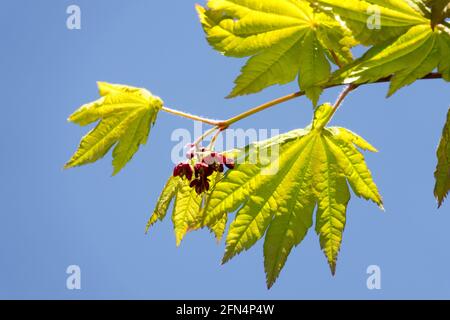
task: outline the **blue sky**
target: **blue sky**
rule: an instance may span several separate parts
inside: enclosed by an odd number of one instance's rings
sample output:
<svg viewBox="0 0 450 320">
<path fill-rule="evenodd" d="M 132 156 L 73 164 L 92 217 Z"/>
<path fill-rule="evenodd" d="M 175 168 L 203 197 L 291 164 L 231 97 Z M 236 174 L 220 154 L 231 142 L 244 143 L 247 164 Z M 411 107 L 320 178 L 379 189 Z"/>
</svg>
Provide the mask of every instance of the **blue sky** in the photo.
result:
<svg viewBox="0 0 450 320">
<path fill-rule="evenodd" d="M 439 212 L 432 192 L 436 148 L 450 100 L 449 84 L 435 80 L 416 83 L 386 100 L 387 84 L 366 86 L 351 95 L 333 120 L 333 124 L 342 125 L 364 136 L 380 150 L 380 154 L 367 154 L 367 161 L 385 200 L 386 214 L 371 204 L 354 197 L 350 203 L 346 230 L 335 278 L 331 276 L 316 235 L 312 232 L 291 255 L 278 281 L 270 291 L 265 288 L 261 243 L 222 267 L 220 263 L 224 248 L 223 242 L 218 246 L 207 231 L 189 234 L 180 248 L 176 248 L 170 219 L 156 226 L 150 235 L 144 236 L 144 227 L 160 191 L 172 169 L 170 153 L 176 143 L 170 140 L 172 132 L 179 128 L 193 130 L 192 122 L 161 113 L 148 143 L 118 177 L 111 178 L 110 156 L 95 164 L 67 171 L 62 169 L 86 130 L 66 122 L 67 116 L 80 105 L 97 98 L 96 81 L 100 80 L 144 87 L 163 97 L 167 105 L 205 116 L 227 118 L 255 105 L 296 90 L 294 84 L 269 89 L 260 94 L 231 100 L 223 100 L 244 61 L 222 57 L 207 45 L 195 14 L 193 1 L 46 0 L 42 1 L 3 1 L 0 16 L 0 72 L 2 107 L 0 174 L 0 298 L 87 299 L 114 298 L 137 299 L 191 299 L 204 298 L 257 299 L 352 298 L 369 299 L 392 298 L 450 298 L 449 202 Z M 238 124 L 240 128 L 279 129 L 283 132 L 305 126 L 310 122 L 312 111 L 307 99 L 298 99 L 259 114 Z M 80 5 L 82 13 L 82 30 L 66 29 L 66 8 L 72 4 Z M 81 267 L 82 290 L 66 290 L 66 267 L 75 264 Z M 366 268 L 370 265 L 379 265 L 382 273 L 382 290 L 368 290 Z M 333 100 L 339 89 L 332 89 L 323 96 L 322 101 Z"/>
</svg>

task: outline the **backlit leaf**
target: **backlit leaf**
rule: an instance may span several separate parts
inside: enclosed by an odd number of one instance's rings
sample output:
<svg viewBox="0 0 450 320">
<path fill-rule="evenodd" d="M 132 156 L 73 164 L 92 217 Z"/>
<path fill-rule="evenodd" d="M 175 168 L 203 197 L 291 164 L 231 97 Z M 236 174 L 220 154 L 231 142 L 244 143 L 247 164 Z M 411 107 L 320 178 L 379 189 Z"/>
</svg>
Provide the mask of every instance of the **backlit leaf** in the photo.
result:
<svg viewBox="0 0 450 320">
<path fill-rule="evenodd" d="M 438 162 L 435 174 L 436 183 L 434 191 L 435 196 L 438 200 L 439 208 L 442 204 L 450 190 L 450 110 L 448 111 L 446 123 L 444 127 L 440 143 L 438 149 L 437 154 Z"/>
<path fill-rule="evenodd" d="M 355 43 L 349 32 L 342 24 L 322 13 L 314 12 L 307 1 L 299 0 L 209 0 L 206 8 L 197 5 L 198 13 L 209 43 L 215 49 L 227 56 L 242 58 L 251 57 L 243 68 L 241 74 L 235 81 L 236 85 L 229 97 L 255 93 L 275 84 L 285 84 L 293 81 L 299 74 L 299 82 L 301 89 L 306 91 L 307 96 L 316 104 L 322 91 L 322 87 L 329 79 L 331 67 L 329 62 L 337 63 L 332 57 L 331 50 L 344 64 L 352 60 L 350 49 Z"/>
<path fill-rule="evenodd" d="M 148 90 L 137 88 L 100 82 L 98 84 L 101 99 L 84 105 L 69 117 L 69 121 L 84 126 L 98 121 L 98 125 L 82 139 L 79 148 L 65 166 L 67 168 L 84 165 L 99 160 L 114 146 L 113 159 L 114 174 L 118 173 L 131 159 L 141 145 L 146 144 L 150 129 L 156 120 L 157 115 L 163 104 L 160 98 L 153 96 Z"/>
<path fill-rule="evenodd" d="M 418 1 L 394 0 L 348 0 L 344 1 L 332 0 L 310 1 L 325 12 L 332 14 L 339 15 L 353 32 L 355 37 L 363 43 L 374 46 L 359 59 L 335 73 L 332 82 L 337 83 L 351 83 L 360 84 L 373 82 L 388 77 L 392 77 L 388 95 L 390 96 L 400 89 L 425 76 L 437 68 L 445 80 L 450 80 L 450 30 L 447 24 L 440 21 L 434 29 L 427 10 L 421 10 Z M 375 17 L 379 17 L 379 25 L 371 27 L 365 25 Z"/>
<path fill-rule="evenodd" d="M 335 127 L 325 128 L 333 113 L 332 105 L 325 104 L 316 109 L 312 125 L 302 130 L 296 130 L 290 133 L 255 144 L 245 150 L 246 156 L 237 165 L 235 169 L 229 171 L 213 190 L 205 206 L 203 226 L 215 225 L 223 217 L 223 213 L 231 213 L 237 210 L 236 218 L 232 223 L 226 239 L 226 251 L 223 259 L 224 263 L 241 252 L 250 248 L 265 235 L 264 250 L 267 285 L 272 286 L 281 271 L 292 248 L 300 243 L 311 226 L 314 208 L 316 208 L 316 230 L 320 237 L 321 246 L 334 274 L 338 254 L 341 244 L 346 218 L 346 210 L 350 195 L 347 184 L 351 185 L 356 195 L 369 199 L 382 207 L 382 199 L 362 156 L 357 147 L 373 151 L 377 150 L 361 137 L 346 129 Z"/>
</svg>

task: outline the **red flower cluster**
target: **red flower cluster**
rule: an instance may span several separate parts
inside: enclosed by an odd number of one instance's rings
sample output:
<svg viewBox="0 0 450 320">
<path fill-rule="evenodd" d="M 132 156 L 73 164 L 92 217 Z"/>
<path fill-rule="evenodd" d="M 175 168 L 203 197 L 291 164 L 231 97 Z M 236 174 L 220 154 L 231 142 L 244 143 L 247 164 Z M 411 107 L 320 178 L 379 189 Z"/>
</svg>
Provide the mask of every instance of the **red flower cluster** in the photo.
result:
<svg viewBox="0 0 450 320">
<path fill-rule="evenodd" d="M 201 158 L 197 163 L 196 162 L 193 166 L 187 162 L 180 163 L 175 167 L 173 175 L 185 178 L 190 182 L 190 187 L 195 189 L 198 194 L 208 191 L 210 187 L 209 177 L 216 172 L 223 172 L 225 167 L 232 170 L 235 166 L 234 161 L 222 154 L 216 152 L 212 152 Z M 188 158 L 194 158 L 194 156 Z M 194 175 L 194 179 L 192 179 Z"/>
</svg>

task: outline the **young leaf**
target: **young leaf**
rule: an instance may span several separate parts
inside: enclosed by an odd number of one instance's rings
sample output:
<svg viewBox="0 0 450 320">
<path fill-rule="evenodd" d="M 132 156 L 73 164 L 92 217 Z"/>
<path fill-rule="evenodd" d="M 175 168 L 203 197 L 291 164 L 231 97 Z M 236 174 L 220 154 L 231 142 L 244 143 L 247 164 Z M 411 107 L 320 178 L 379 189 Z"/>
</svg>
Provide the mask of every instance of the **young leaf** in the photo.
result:
<svg viewBox="0 0 450 320">
<path fill-rule="evenodd" d="M 396 39 L 415 25 L 429 23 L 417 6 L 413 6 L 412 1 L 400 0 L 369 0 L 365 1 L 361 0 L 309 0 L 313 6 L 333 16 L 338 15 L 352 31 L 354 37 L 364 45 L 372 45 L 381 44 L 387 41 L 391 41 Z"/>
<path fill-rule="evenodd" d="M 351 60 L 350 47 L 355 44 L 348 30 L 335 20 L 322 13 L 315 13 L 307 1 L 297 0 L 209 0 L 206 8 L 197 5 L 198 13 L 209 43 L 215 49 L 227 56 L 236 57 L 251 57 L 243 68 L 241 74 L 235 81 L 236 86 L 228 97 L 234 97 L 258 92 L 272 85 L 289 83 L 299 75 L 299 83 L 301 88 L 306 91 L 307 96 L 316 104 L 322 91 L 321 86 L 326 83 L 330 75 L 331 66 L 328 57 L 332 56 L 331 51 L 345 63 Z"/>
<path fill-rule="evenodd" d="M 165 217 L 169 208 L 170 204 L 175 197 L 182 182 L 180 178 L 171 176 L 167 182 L 157 202 L 156 206 L 152 215 L 147 224 L 145 233 L 147 233 L 152 226 L 158 221 L 162 221 Z"/>
<path fill-rule="evenodd" d="M 444 79 L 449 80 L 450 30 L 443 24 L 438 24 L 434 30 L 426 12 L 419 10 L 412 1 L 398 0 L 369 0 L 365 1 L 355 0 L 342 1 L 330 0 L 312 1 L 323 10 L 332 12 L 339 15 L 353 31 L 356 38 L 365 44 L 376 44 L 363 57 L 334 74 L 332 82 L 341 83 L 354 83 L 359 84 L 373 82 L 392 75 L 388 96 L 393 94 L 402 87 L 409 85 L 416 80 L 425 76 L 437 67 L 442 74 Z M 379 28 L 369 28 L 362 25 L 370 20 L 371 16 L 379 17 Z"/>
<path fill-rule="evenodd" d="M 166 216 L 170 204 L 174 200 L 172 215 L 172 219 L 176 241 L 178 247 L 187 233 L 191 231 L 200 229 L 203 225 L 202 223 L 204 216 L 203 205 L 208 199 L 211 193 L 206 193 L 201 195 L 197 194 L 194 189 L 189 186 L 190 182 L 179 177 L 171 176 L 166 184 L 158 200 L 155 208 L 147 224 L 146 233 L 158 221 L 162 221 Z M 223 215 L 214 225 L 208 227 L 215 234 L 218 241 L 220 240 L 226 227 L 227 220 L 227 216 Z M 212 189 L 221 180 L 222 173 L 216 173 L 210 177 L 210 182 Z"/>
<path fill-rule="evenodd" d="M 182 181 L 182 186 L 178 188 L 175 200 L 172 218 L 176 240 L 176 245 L 179 246 L 187 232 L 198 228 L 201 216 L 202 196 L 198 194 L 194 189 L 190 187 L 188 182 Z"/>
<path fill-rule="evenodd" d="M 241 252 L 250 248 L 266 234 L 264 246 L 265 268 L 269 288 L 275 282 L 292 248 L 300 243 L 311 226 L 314 208 L 317 207 L 316 229 L 320 237 L 320 242 L 331 268 L 334 274 L 344 228 L 347 204 L 350 198 L 347 181 L 357 195 L 369 199 L 382 207 L 382 199 L 362 156 L 356 147 L 360 145 L 363 149 L 376 150 L 368 142 L 350 131 L 342 128 L 325 128 L 333 112 L 332 106 L 325 104 L 316 109 L 312 125 L 303 130 L 297 130 L 277 138 L 273 138 L 268 142 L 261 142 L 246 149 L 245 162 L 241 162 L 217 184 L 205 206 L 204 226 L 213 225 L 223 217 L 223 213 L 230 213 L 237 210 L 236 218 L 232 223 L 226 239 L 226 251 L 223 259 L 224 263 Z M 268 156 L 272 160 L 266 162 Z"/>
<path fill-rule="evenodd" d="M 328 146 L 329 142 L 322 138 L 322 144 L 316 148 L 316 159 L 319 159 L 314 177 L 314 188 L 318 196 L 318 201 L 316 219 L 316 231 L 320 238 L 320 245 L 326 256 L 333 276 L 336 270 L 336 263 L 341 244 L 346 221 L 346 217 L 347 205 L 350 199 L 350 194 L 346 180 L 340 173 L 339 166 L 336 160 L 336 157 Z"/>
<path fill-rule="evenodd" d="M 440 143 L 438 149 L 437 154 L 438 162 L 435 174 L 436 183 L 434 191 L 435 196 L 438 201 L 439 207 L 442 205 L 447 195 L 450 190 L 450 108 L 447 116 L 447 120 L 445 125 L 443 131 Z"/>
<path fill-rule="evenodd" d="M 115 145 L 113 153 L 113 160 L 114 174 L 118 173 L 131 159 L 141 145 L 146 144 L 150 129 L 156 120 L 157 115 L 163 104 L 162 100 L 144 89 L 98 82 L 99 92 L 102 97 L 97 101 L 84 105 L 69 117 L 69 121 L 84 126 L 99 121 L 96 127 L 83 138 L 77 151 L 67 163 L 64 168 L 69 168 L 94 162 L 101 158 Z"/>
<path fill-rule="evenodd" d="M 359 83 L 373 82 L 385 77 L 393 75 L 388 94 L 390 96 L 403 87 L 412 83 L 417 79 L 421 78 L 438 67 L 443 73 L 444 79 L 448 80 L 450 47 L 450 34 L 445 31 L 443 25 L 433 31 L 428 24 L 414 26 L 404 34 L 391 44 L 375 46 L 368 51 L 362 58 L 356 61 L 354 65 L 336 73 L 335 78 L 343 79 L 345 83 Z"/>
</svg>

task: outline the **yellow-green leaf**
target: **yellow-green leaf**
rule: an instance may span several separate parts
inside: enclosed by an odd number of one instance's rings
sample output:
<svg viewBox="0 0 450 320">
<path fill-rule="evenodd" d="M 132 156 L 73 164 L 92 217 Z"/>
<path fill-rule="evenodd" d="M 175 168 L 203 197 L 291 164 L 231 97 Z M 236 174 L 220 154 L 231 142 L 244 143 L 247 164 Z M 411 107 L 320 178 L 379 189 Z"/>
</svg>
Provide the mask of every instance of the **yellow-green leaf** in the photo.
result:
<svg viewBox="0 0 450 320">
<path fill-rule="evenodd" d="M 175 197 L 182 182 L 180 178 L 171 176 L 168 180 L 161 194 L 158 199 L 157 203 L 152 215 L 147 224 L 146 229 L 146 234 L 152 225 L 153 226 L 158 220 L 161 221 L 165 218 L 170 204 Z"/>
<path fill-rule="evenodd" d="M 309 0 L 312 5 L 333 16 L 335 15 L 344 20 L 346 24 L 352 31 L 354 37 L 364 45 L 370 45 L 379 44 L 396 39 L 415 25 L 428 23 L 429 21 L 416 6 L 413 6 L 411 1 L 403 0 L 369 0 L 365 1 L 359 0 Z"/>
<path fill-rule="evenodd" d="M 116 174 L 129 162 L 140 146 L 146 143 L 150 130 L 156 119 L 157 115 L 163 104 L 160 98 L 154 96 L 145 89 L 98 82 L 99 92 L 102 98 L 89 104 L 84 105 L 69 117 L 69 121 L 76 123 L 82 126 L 98 121 L 98 125 L 81 140 L 79 148 L 65 166 L 67 168 L 84 165 L 99 160 L 114 146 L 113 159 L 114 174 Z"/>
<path fill-rule="evenodd" d="M 331 69 L 330 62 L 339 63 L 332 58 L 331 50 L 341 59 L 344 64 L 352 60 L 350 49 L 355 44 L 348 29 L 344 25 L 322 13 L 314 12 L 308 1 L 298 0 L 209 0 L 206 8 L 197 5 L 197 10 L 208 41 L 212 47 L 226 56 L 237 57 L 251 57 L 243 68 L 241 74 L 235 81 L 236 85 L 229 97 L 255 93 L 275 84 L 285 84 L 291 82 L 299 75 L 299 82 L 301 89 L 306 91 L 308 97 L 316 104 L 323 86 L 329 78 Z"/>
<path fill-rule="evenodd" d="M 430 19 L 430 11 L 422 1 L 392 0 L 348 0 L 344 1 L 336 0 L 311 0 L 312 4 L 331 15 L 338 15 L 352 31 L 355 37 L 365 45 L 374 45 L 359 59 L 334 73 L 330 82 L 335 83 L 352 83 L 361 84 L 373 82 L 391 76 L 391 81 L 388 96 L 392 95 L 398 90 L 425 76 L 437 68 L 445 80 L 450 81 L 450 30 L 448 24 L 441 19 L 435 25 Z"/>
<path fill-rule="evenodd" d="M 185 236 L 188 232 L 202 228 L 202 224 L 204 216 L 203 205 L 209 198 L 211 192 L 198 195 L 193 188 L 190 187 L 190 182 L 183 178 L 177 177 L 170 177 L 158 199 L 157 204 L 147 224 L 146 233 L 158 220 L 161 221 L 166 217 L 167 211 L 173 199 L 174 201 L 172 213 L 172 219 L 176 241 L 176 245 L 179 246 Z M 225 230 L 227 221 L 227 216 L 225 212 L 214 225 L 208 225 L 209 229 L 214 233 L 219 242 Z M 223 175 L 222 173 L 216 173 L 209 178 L 210 184 L 212 189 L 220 181 Z"/>
<path fill-rule="evenodd" d="M 438 163 L 436 168 L 435 175 L 436 183 L 434 191 L 435 196 L 438 201 L 439 207 L 442 205 L 447 195 L 450 190 L 450 108 L 447 116 L 447 120 L 445 125 L 443 131 L 440 143 L 437 152 Z"/>
<path fill-rule="evenodd" d="M 317 194 L 318 202 L 318 206 L 316 220 L 316 231 L 320 237 L 320 244 L 327 258 L 332 274 L 335 275 L 337 258 L 339 253 L 346 221 L 346 215 L 347 205 L 350 199 L 350 195 L 345 177 L 341 175 L 336 159 L 336 157 L 331 148 L 329 148 L 325 137 L 322 137 L 321 146 L 316 149 L 316 161 L 318 161 L 318 168 L 315 174 L 315 180 L 314 189 Z"/>
<path fill-rule="evenodd" d="M 224 263 L 241 252 L 250 248 L 265 235 L 264 252 L 264 262 L 268 287 L 272 286 L 281 271 L 292 248 L 301 242 L 312 223 L 312 214 L 317 205 L 316 229 L 320 237 L 321 245 L 334 274 L 344 229 L 347 204 L 350 198 L 347 182 L 351 185 L 356 195 L 372 200 L 382 207 L 382 199 L 362 156 L 357 147 L 370 150 L 376 150 L 367 141 L 350 131 L 342 128 L 325 128 L 333 113 L 333 107 L 328 103 L 317 108 L 311 125 L 305 129 L 299 130 L 249 146 L 245 150 L 246 155 L 236 167 L 228 172 L 211 193 L 204 209 L 204 226 L 214 225 L 222 218 L 224 213 L 231 213 L 237 210 L 236 218 L 231 224 L 226 241 L 226 251 L 223 259 Z M 271 161 L 262 161 L 262 154 L 269 155 Z"/>
<path fill-rule="evenodd" d="M 172 218 L 176 240 L 176 245 L 179 246 L 187 232 L 198 228 L 200 222 L 201 216 L 202 196 L 196 193 L 194 189 L 190 187 L 188 182 L 182 181 L 183 185 L 177 190 Z"/>
</svg>

